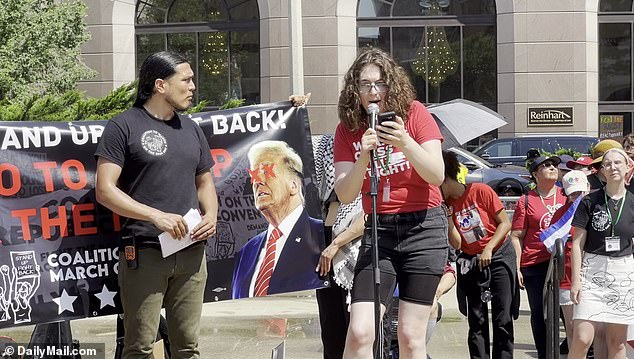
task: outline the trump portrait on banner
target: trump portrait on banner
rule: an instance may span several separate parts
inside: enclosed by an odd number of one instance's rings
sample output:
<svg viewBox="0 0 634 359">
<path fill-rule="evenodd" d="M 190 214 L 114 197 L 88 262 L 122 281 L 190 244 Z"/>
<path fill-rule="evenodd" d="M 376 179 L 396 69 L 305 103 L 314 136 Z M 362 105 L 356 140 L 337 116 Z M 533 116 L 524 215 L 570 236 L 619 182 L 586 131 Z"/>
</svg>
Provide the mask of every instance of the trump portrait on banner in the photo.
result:
<svg viewBox="0 0 634 359">
<path fill-rule="evenodd" d="M 256 207 L 268 222 L 267 230 L 250 239 L 236 254 L 232 285 L 232 299 L 259 296 L 317 288 L 325 286 L 315 269 L 319 260 L 324 229 L 323 221 L 309 217 L 305 208 L 302 188 L 303 180 L 303 166 L 301 158 L 285 141 L 262 141 L 252 146 L 248 153 L 251 181 Z"/>
</svg>

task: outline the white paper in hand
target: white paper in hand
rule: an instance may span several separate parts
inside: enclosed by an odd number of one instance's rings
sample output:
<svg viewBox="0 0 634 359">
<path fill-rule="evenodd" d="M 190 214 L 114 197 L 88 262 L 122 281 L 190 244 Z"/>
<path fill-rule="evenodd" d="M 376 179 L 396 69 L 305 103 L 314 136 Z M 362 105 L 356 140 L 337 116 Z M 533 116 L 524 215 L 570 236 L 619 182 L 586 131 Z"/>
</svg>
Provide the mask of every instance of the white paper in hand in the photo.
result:
<svg viewBox="0 0 634 359">
<path fill-rule="evenodd" d="M 163 259 L 195 243 L 190 234 L 191 230 L 202 221 L 202 217 L 197 209 L 190 209 L 183 217 L 187 225 L 189 231 L 184 238 L 179 240 L 172 237 L 168 232 L 162 232 L 159 236 Z"/>
</svg>

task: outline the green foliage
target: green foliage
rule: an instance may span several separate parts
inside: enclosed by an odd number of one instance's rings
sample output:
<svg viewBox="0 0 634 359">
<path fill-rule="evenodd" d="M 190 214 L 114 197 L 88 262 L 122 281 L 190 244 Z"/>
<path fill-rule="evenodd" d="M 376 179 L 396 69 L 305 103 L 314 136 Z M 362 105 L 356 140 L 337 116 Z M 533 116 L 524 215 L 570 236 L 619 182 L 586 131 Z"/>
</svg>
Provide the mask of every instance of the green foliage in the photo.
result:
<svg viewBox="0 0 634 359">
<path fill-rule="evenodd" d="M 75 120 L 97 120 L 110 119 L 120 113 L 131 107 L 133 104 L 136 96 L 137 88 L 137 82 L 135 82 L 121 86 L 114 90 L 104 97 L 100 98 L 89 98 L 78 102 Z"/>
<path fill-rule="evenodd" d="M 183 113 L 189 114 L 194 113 L 203 112 L 208 105 L 209 105 L 208 101 L 204 100 L 202 100 L 196 105 L 191 107 Z"/>
<path fill-rule="evenodd" d="M 5 121 L 72 121 L 109 119 L 128 108 L 132 106 L 136 93 L 136 83 L 131 83 L 118 88 L 102 98 L 85 98 L 78 90 L 71 90 L 64 93 L 60 96 L 48 95 L 39 97 L 33 96 L 25 102 L 4 100 L 0 104 L 0 120 Z"/>
<path fill-rule="evenodd" d="M 583 155 L 583 154 L 572 149 L 566 148 L 559 148 L 553 153 L 552 153 L 545 151 L 541 151 L 540 149 L 540 154 L 546 157 L 555 156 L 568 155 L 576 159 L 581 156 Z"/>
<path fill-rule="evenodd" d="M 245 101 L 245 99 L 241 99 L 234 98 L 227 100 L 219 109 L 221 110 L 235 108 L 239 107 L 243 105 Z"/>
<path fill-rule="evenodd" d="M 90 38 L 85 24 L 86 6 L 82 0 L 1 0 L 0 5 L 0 100 L 8 100 L 12 102 L 32 103 L 34 114 L 38 113 L 43 105 L 63 106 L 66 101 L 76 101 L 78 95 L 67 92 L 74 88 L 77 81 L 94 76 L 94 72 L 80 61 L 80 46 Z M 44 102 L 33 101 L 33 96 L 59 95 L 65 94 L 57 99 L 50 97 Z M 18 114 L 14 110 L 10 114 Z M 2 111 L 8 111 L 4 107 Z M 0 113 L 7 116 L 4 112 Z"/>
<path fill-rule="evenodd" d="M 137 90 L 137 81 L 123 85 L 102 98 L 85 98 L 78 90 L 70 90 L 59 96 L 48 95 L 39 97 L 34 96 L 25 102 L 5 100 L 0 101 L 0 121 L 72 121 L 95 120 L 108 120 L 129 108 L 133 106 Z M 203 112 L 208 105 L 208 101 L 203 101 L 188 109 L 186 113 Z M 239 107 L 245 100 L 234 100 L 237 105 L 226 108 Z"/>
</svg>

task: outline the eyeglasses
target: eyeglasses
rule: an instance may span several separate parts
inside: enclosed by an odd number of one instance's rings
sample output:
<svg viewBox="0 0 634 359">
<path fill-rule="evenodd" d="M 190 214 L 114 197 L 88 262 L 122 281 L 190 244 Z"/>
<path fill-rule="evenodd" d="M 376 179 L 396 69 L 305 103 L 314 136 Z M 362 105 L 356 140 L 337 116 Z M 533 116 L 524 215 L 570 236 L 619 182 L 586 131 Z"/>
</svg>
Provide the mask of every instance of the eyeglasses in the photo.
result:
<svg viewBox="0 0 634 359">
<path fill-rule="evenodd" d="M 367 93 L 371 92 L 372 88 L 375 88 L 378 93 L 383 93 L 388 91 L 389 90 L 389 86 L 387 83 L 383 82 L 363 82 L 358 84 L 359 92 L 364 94 Z"/>
</svg>

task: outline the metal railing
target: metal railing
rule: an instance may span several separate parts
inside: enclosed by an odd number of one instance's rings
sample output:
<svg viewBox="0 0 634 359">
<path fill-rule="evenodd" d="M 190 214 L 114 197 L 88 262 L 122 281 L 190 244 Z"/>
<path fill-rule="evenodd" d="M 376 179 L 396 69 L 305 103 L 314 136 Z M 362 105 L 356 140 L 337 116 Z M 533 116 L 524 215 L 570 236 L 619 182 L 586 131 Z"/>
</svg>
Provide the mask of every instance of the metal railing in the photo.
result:
<svg viewBox="0 0 634 359">
<path fill-rule="evenodd" d="M 559 359 L 560 356 L 559 351 L 559 319 L 560 315 L 559 294 L 559 284 L 565 273 L 565 261 L 564 248 L 562 239 L 558 238 L 555 242 L 546 278 L 543 295 L 544 305 L 544 319 L 546 323 L 547 334 L 546 349 L 546 359 Z"/>
</svg>

